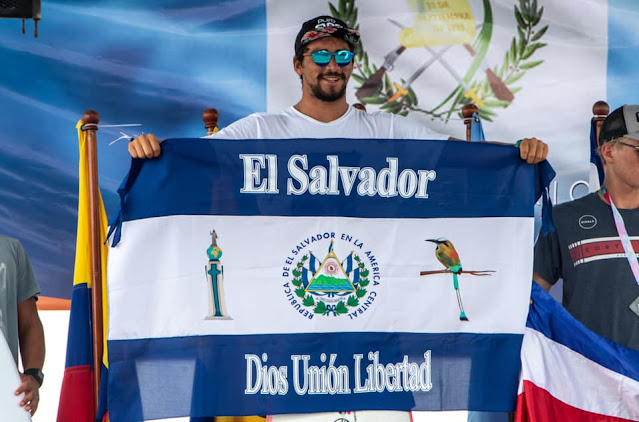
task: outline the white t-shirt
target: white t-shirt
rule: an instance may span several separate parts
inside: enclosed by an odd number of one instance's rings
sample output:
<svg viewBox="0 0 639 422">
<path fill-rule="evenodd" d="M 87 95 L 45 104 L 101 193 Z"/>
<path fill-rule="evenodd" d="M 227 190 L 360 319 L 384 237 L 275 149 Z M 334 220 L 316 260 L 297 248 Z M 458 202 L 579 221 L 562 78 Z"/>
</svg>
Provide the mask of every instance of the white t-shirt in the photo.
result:
<svg viewBox="0 0 639 422">
<path fill-rule="evenodd" d="M 255 113 L 243 118 L 224 128 L 214 135 L 207 136 L 207 138 L 232 139 L 284 139 L 307 138 L 342 138 L 365 139 L 426 139 L 447 140 L 449 136 L 438 133 L 429 129 L 420 123 L 401 116 L 382 112 L 368 113 L 350 106 L 345 114 L 333 121 L 326 123 L 318 121 L 300 112 L 292 106 L 278 113 Z"/>
</svg>

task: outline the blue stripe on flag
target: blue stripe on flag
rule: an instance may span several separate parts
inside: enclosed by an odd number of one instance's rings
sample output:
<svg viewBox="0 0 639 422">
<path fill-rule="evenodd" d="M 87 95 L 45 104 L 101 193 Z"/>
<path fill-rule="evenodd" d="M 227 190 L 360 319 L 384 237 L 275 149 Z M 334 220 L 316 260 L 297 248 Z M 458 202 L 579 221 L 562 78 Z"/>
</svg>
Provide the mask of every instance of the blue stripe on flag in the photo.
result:
<svg viewBox="0 0 639 422">
<path fill-rule="evenodd" d="M 301 271 L 302 274 L 301 275 L 302 283 L 304 288 L 308 287 L 314 273 L 312 271 L 309 278 L 309 270 L 305 268 L 302 268 Z"/>
<path fill-rule="evenodd" d="M 318 260 L 312 252 L 309 253 L 310 256 L 309 263 L 309 269 L 312 275 L 316 273 L 319 267 L 320 264 L 321 266 L 321 261 Z"/>
<path fill-rule="evenodd" d="M 183 139 L 165 141 L 160 159 L 135 162 L 125 186 L 121 187 L 121 196 L 126 199 L 122 210 L 123 221 L 167 215 L 212 215 L 345 216 L 377 218 L 395 218 L 532 217 L 535 191 L 529 182 L 531 173 L 536 169 L 520 159 L 518 149 L 511 146 L 441 141 L 388 140 L 260 140 L 240 141 Z M 326 155 L 338 155 L 340 166 L 372 167 L 376 173 L 389 166 L 386 157 L 398 157 L 398 169 L 436 170 L 436 179 L 427 184 L 428 198 L 403 197 L 361 196 L 356 193 L 358 180 L 347 198 L 340 183 L 340 195 L 313 195 L 307 192 L 300 195 L 287 195 L 287 182 L 290 177 L 287 165 L 291 152 L 308 155 L 308 168 L 315 166 L 329 167 Z M 278 154 L 277 193 L 269 194 L 241 193 L 244 181 L 241 154 Z M 266 177 L 267 170 L 263 169 L 258 177 Z M 193 162 L 202 163 L 194 169 Z"/>
<path fill-rule="evenodd" d="M 514 409 L 520 365 L 519 358 L 522 335 L 453 333 L 435 334 L 354 332 L 348 333 L 206 336 L 156 339 L 109 341 L 110 363 L 109 410 L 113 422 L 174 416 L 197 416 L 302 413 L 344 410 L 450 410 L 467 409 L 489 411 L 510 411 Z M 432 389 L 427 392 L 390 392 L 354 393 L 355 383 L 354 354 L 362 354 L 360 386 L 365 382 L 369 354 L 379 344 L 386 345 L 379 358 L 381 364 L 402 362 L 405 354 L 410 362 L 424 363 L 424 352 L 431 350 L 431 369 Z M 351 394 L 308 394 L 302 399 L 295 393 L 291 356 L 312 350 L 310 365 L 328 366 L 329 356 L 323 364 L 319 354 L 340 352 L 334 366 L 346 365 L 349 369 Z M 247 361 L 244 355 L 256 355 L 261 361 L 263 353 L 267 354 L 266 364 L 287 368 L 288 391 L 284 394 L 244 394 L 247 385 Z M 214 367 L 209 362 L 225 362 Z M 384 368 L 379 366 L 375 373 L 379 374 Z M 257 374 L 252 369 L 254 381 Z"/>
<path fill-rule="evenodd" d="M 353 274 L 351 278 L 351 282 L 354 284 L 358 284 L 360 280 L 360 272 L 359 268 L 358 268 L 353 271 Z"/>
<path fill-rule="evenodd" d="M 347 275 L 351 275 L 350 274 L 353 268 L 353 264 L 352 251 L 345 260 L 341 264 L 344 270 Z"/>
<path fill-rule="evenodd" d="M 73 286 L 71 307 L 69 321 L 68 340 L 65 367 L 67 368 L 86 365 L 92 365 L 93 353 L 92 348 L 91 325 L 92 306 L 91 301 L 91 289 L 87 288 L 87 283 L 81 283 Z"/>
</svg>

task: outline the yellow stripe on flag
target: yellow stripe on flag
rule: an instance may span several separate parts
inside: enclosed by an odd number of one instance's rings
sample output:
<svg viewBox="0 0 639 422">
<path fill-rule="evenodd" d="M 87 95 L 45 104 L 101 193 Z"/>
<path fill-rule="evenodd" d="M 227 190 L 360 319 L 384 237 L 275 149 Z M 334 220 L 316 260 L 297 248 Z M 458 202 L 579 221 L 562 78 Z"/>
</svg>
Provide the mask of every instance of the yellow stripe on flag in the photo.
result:
<svg viewBox="0 0 639 422">
<path fill-rule="evenodd" d="M 91 274 L 91 265 L 90 258 L 91 254 L 90 235 L 89 185 L 88 176 L 87 143 L 87 133 L 81 129 L 84 123 L 81 119 L 76 126 L 79 142 L 79 188 L 76 249 L 76 258 L 74 272 L 74 286 L 86 282 L 88 287 L 92 289 Z M 108 313 L 106 283 L 106 273 L 108 246 L 105 242 L 108 224 L 105 210 L 100 191 L 98 190 L 100 233 L 99 237 L 101 244 L 101 256 L 102 294 L 103 330 L 103 343 L 104 347 L 103 362 L 108 369 L 108 359 L 106 338 L 108 319 Z M 100 367 L 94 370 L 100 371 Z"/>
</svg>

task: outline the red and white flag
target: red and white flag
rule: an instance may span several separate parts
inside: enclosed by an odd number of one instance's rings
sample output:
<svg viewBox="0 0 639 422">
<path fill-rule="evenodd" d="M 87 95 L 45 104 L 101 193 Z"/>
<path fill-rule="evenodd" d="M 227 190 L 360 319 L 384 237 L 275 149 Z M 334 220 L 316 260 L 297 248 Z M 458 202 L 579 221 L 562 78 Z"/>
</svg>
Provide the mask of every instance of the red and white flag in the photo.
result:
<svg viewBox="0 0 639 422">
<path fill-rule="evenodd" d="M 578 322 L 556 301 L 534 283 L 530 309 L 522 347 L 522 369 L 517 408 L 517 422 L 576 421 L 584 422 L 597 421 L 639 421 L 639 351 L 627 348 L 597 335 Z"/>
</svg>

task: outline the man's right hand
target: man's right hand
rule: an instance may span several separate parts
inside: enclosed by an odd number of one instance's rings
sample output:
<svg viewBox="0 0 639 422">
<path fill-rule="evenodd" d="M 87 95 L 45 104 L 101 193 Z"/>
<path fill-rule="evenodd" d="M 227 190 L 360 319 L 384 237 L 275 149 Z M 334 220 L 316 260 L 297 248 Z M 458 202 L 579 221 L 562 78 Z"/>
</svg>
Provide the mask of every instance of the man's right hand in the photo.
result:
<svg viewBox="0 0 639 422">
<path fill-rule="evenodd" d="M 159 142 L 154 134 L 143 134 L 129 142 L 128 151 L 133 158 L 148 159 L 155 158 L 159 156 L 161 152 L 160 142 Z"/>
</svg>

